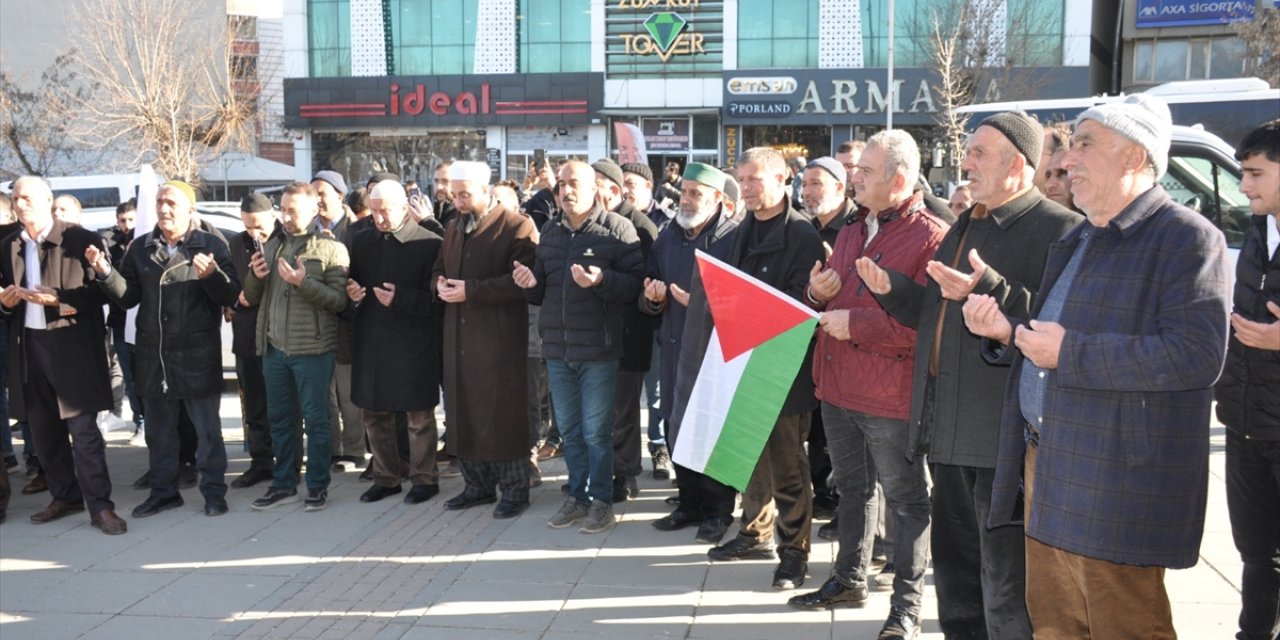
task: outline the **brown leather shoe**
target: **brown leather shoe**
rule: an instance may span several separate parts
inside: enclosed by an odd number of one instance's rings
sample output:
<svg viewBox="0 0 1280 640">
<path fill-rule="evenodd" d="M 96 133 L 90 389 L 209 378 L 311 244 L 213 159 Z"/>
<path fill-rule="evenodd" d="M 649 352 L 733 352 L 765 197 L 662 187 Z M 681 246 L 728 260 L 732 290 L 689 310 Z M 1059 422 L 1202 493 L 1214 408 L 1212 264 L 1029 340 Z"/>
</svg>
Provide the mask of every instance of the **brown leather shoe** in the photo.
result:
<svg viewBox="0 0 1280 640">
<path fill-rule="evenodd" d="M 82 512 L 85 508 L 83 504 L 77 504 L 67 503 L 54 499 L 50 503 L 45 509 L 30 516 L 30 521 L 34 524 L 43 524 L 63 517 L 69 515 Z"/>
<path fill-rule="evenodd" d="M 106 509 L 91 517 L 91 525 L 108 535 L 120 535 L 126 533 L 127 529 L 127 525 L 126 521 L 116 515 L 113 510 Z"/>
<path fill-rule="evenodd" d="M 537 459 L 541 461 L 563 456 L 562 448 L 558 445 L 551 443 L 544 443 L 539 449 L 537 453 Z"/>
<path fill-rule="evenodd" d="M 29 495 L 46 491 L 48 490 L 47 482 L 42 474 L 36 476 L 22 488 L 22 493 L 25 495 Z"/>
</svg>

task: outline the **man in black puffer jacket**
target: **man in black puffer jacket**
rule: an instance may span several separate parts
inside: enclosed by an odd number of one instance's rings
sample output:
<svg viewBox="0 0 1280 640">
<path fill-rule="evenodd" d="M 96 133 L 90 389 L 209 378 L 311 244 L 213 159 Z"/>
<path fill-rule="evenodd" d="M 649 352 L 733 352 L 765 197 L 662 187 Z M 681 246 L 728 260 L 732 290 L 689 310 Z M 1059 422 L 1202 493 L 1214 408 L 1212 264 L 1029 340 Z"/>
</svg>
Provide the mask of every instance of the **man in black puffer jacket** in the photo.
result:
<svg viewBox="0 0 1280 640">
<path fill-rule="evenodd" d="M 611 412 L 614 381 L 623 351 L 623 317 L 628 306 L 635 307 L 645 269 L 637 232 L 628 220 L 597 205 L 595 173 L 591 166 L 581 162 L 568 162 L 560 169 L 564 215 L 544 225 L 533 269 L 515 263 L 513 278 L 531 304 L 541 304 L 540 328 L 555 413 L 564 442 L 565 459 L 569 471 L 570 497 L 548 524 L 554 528 L 565 528 L 585 518 L 581 533 L 598 533 L 607 530 L 614 521 L 612 509 L 612 445 Z"/>
<path fill-rule="evenodd" d="M 1280 576 L 1275 561 L 1280 555 L 1280 392 L 1280 281 L 1280 148 L 1280 118 L 1264 124 L 1244 138 L 1236 155 L 1242 166 L 1241 192 L 1249 198 L 1253 216 L 1237 263 L 1230 337 L 1224 371 L 1215 388 L 1218 418 L 1226 427 L 1226 481 L 1228 505 L 1234 541 L 1243 561 L 1241 588 L 1242 605 L 1237 639 L 1275 638 L 1280 631 Z"/>
</svg>

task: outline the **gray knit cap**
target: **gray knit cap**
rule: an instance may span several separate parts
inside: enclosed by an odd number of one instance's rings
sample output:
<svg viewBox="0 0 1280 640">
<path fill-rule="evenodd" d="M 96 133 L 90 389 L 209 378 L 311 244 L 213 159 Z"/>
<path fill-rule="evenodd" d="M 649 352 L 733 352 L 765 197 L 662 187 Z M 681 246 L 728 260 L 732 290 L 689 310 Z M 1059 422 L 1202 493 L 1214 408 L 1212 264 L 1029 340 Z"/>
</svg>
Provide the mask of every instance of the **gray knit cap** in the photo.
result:
<svg viewBox="0 0 1280 640">
<path fill-rule="evenodd" d="M 1135 94 L 1120 102 L 1113 102 L 1097 105 L 1079 115 L 1074 124 L 1078 127 L 1085 119 L 1092 119 L 1143 147 L 1155 169 L 1155 180 L 1161 179 L 1166 172 L 1172 134 L 1172 117 L 1167 103 L 1158 98 L 1142 94 Z"/>
<path fill-rule="evenodd" d="M 1037 168 L 1037 163 L 1041 159 L 1044 135 L 1042 125 L 1022 111 L 1010 111 L 996 114 L 984 119 L 979 126 L 988 126 L 997 130 L 1009 140 L 1018 152 L 1026 158 L 1027 162 L 1033 169 Z"/>
</svg>

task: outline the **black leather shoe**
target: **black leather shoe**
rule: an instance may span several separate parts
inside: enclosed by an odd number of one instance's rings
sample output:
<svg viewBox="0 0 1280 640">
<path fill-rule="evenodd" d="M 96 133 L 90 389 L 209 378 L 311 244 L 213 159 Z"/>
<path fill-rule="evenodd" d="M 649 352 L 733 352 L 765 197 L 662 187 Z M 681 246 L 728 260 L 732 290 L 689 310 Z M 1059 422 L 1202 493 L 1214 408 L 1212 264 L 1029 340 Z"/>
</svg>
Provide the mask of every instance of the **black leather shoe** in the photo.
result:
<svg viewBox="0 0 1280 640">
<path fill-rule="evenodd" d="M 772 560 L 777 558 L 773 542 L 755 542 L 747 540 L 739 536 L 735 536 L 732 540 L 708 550 L 707 555 L 712 561 L 731 561 L 745 559 L 761 559 Z"/>
<path fill-rule="evenodd" d="M 529 505 L 528 501 L 523 502 L 519 502 L 503 499 L 498 503 L 493 512 L 494 519 L 508 519 L 516 517 L 525 511 Z"/>
<path fill-rule="evenodd" d="M 436 484 L 422 484 L 412 486 L 404 498 L 404 503 L 409 504 L 418 504 L 426 501 L 439 494 L 439 486 Z"/>
<path fill-rule="evenodd" d="M 359 499 L 360 502 L 367 503 L 377 502 L 389 496 L 401 493 L 402 489 L 399 485 L 389 487 L 375 484 L 363 493 Z"/>
<path fill-rule="evenodd" d="M 858 582 L 852 587 L 842 584 L 835 577 L 831 577 L 816 591 L 792 597 L 788 601 L 789 606 L 799 609 L 812 610 L 839 607 L 862 607 L 868 598 L 868 589 L 865 582 Z"/>
<path fill-rule="evenodd" d="M 701 520 L 700 516 L 678 508 L 666 516 L 652 522 L 652 526 L 661 531 L 674 531 L 698 524 Z"/>
<path fill-rule="evenodd" d="M 167 498 L 162 498 L 150 497 L 141 504 L 134 508 L 131 513 L 134 518 L 143 518 L 152 516 L 163 511 L 183 506 L 184 502 L 183 498 L 179 495 L 175 495 Z"/>
<path fill-rule="evenodd" d="M 639 492 L 637 481 L 635 477 L 631 476 L 625 477 L 613 477 L 612 502 L 616 504 L 630 500 L 638 496 Z"/>
<path fill-rule="evenodd" d="M 444 506 L 446 510 L 461 510 L 480 505 L 491 504 L 497 501 L 497 496 L 493 494 L 476 496 L 468 493 L 464 492 L 446 501 Z"/>
<path fill-rule="evenodd" d="M 205 516 L 214 517 L 228 513 L 228 505 L 225 498 L 218 496 L 206 498 L 204 510 Z"/>
<path fill-rule="evenodd" d="M 808 554 L 798 549 L 790 548 L 784 548 L 781 553 L 780 562 L 774 573 L 773 588 L 787 590 L 800 588 L 804 583 L 807 576 L 807 562 Z"/>
<path fill-rule="evenodd" d="M 828 522 L 819 527 L 817 534 L 820 538 L 831 541 L 838 541 L 839 537 L 838 521 L 838 517 L 834 517 Z"/>
<path fill-rule="evenodd" d="M 178 488 L 192 488 L 197 485 L 199 478 L 199 474 L 194 464 L 188 463 L 183 463 L 179 473 Z"/>
<path fill-rule="evenodd" d="M 147 489 L 151 488 L 151 473 L 149 469 L 133 483 L 133 489 Z"/>
<path fill-rule="evenodd" d="M 838 507 L 838 502 L 832 496 L 816 496 L 813 500 L 813 507 L 812 520 L 830 520 L 836 518 L 836 511 Z"/>
<path fill-rule="evenodd" d="M 904 610 L 894 607 L 891 611 L 884 626 L 878 635 L 877 640 L 910 640 L 918 637 L 920 632 L 918 615 L 914 615 Z"/>
<path fill-rule="evenodd" d="M 272 479 L 273 475 L 271 470 L 252 466 L 229 484 L 233 488 L 249 488 L 261 482 Z"/>
<path fill-rule="evenodd" d="M 707 517 L 699 526 L 695 539 L 698 542 L 714 545 L 719 545 L 733 521 L 733 517 Z"/>
</svg>

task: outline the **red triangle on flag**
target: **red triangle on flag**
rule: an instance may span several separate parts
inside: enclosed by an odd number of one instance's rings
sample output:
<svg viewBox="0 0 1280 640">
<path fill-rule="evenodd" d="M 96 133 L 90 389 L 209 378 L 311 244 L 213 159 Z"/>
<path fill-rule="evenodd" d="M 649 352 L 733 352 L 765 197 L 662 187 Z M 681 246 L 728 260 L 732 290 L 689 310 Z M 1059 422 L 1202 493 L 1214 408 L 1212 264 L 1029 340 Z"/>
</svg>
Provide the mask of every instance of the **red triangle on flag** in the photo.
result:
<svg viewBox="0 0 1280 640">
<path fill-rule="evenodd" d="M 702 282 L 705 290 L 723 355 L 727 362 L 807 320 L 816 317 L 816 313 L 759 280 L 699 250 L 696 257 Z"/>
</svg>

